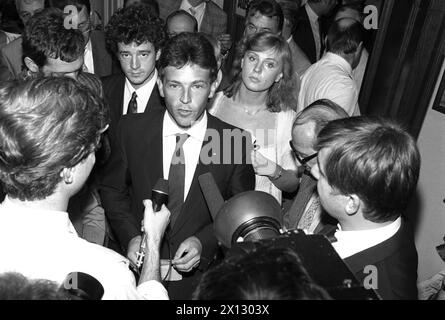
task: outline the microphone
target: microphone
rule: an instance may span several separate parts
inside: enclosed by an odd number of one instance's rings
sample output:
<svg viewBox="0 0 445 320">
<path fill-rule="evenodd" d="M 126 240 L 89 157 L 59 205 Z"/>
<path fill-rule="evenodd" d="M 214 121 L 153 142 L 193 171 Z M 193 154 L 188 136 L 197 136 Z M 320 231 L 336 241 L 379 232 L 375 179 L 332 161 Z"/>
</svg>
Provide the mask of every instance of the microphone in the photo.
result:
<svg viewBox="0 0 445 320">
<path fill-rule="evenodd" d="M 168 181 L 160 177 L 152 190 L 152 207 L 154 212 L 157 212 L 161 210 L 163 204 L 166 204 L 168 200 Z M 143 229 L 143 235 L 139 250 L 136 255 L 137 255 L 137 260 L 136 264 L 139 274 L 142 270 L 142 266 L 144 261 L 145 254 L 146 240 L 147 236 Z"/>
</svg>

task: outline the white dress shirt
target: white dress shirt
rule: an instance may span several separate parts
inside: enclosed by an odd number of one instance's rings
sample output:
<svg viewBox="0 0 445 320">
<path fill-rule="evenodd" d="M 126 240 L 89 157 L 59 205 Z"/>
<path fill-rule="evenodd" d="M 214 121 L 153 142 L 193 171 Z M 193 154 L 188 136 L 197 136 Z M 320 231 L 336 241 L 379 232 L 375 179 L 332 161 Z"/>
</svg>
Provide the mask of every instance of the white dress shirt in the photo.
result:
<svg viewBox="0 0 445 320">
<path fill-rule="evenodd" d="M 199 5 L 195 7 L 192 6 L 188 1 L 189 0 L 182 0 L 181 4 L 180 9 L 186 11 L 191 14 L 195 17 L 198 23 L 198 31 L 202 30 L 201 29 L 201 26 L 205 11 L 206 6 L 206 2 L 205 1 L 203 2 Z M 190 10 L 192 7 L 192 11 Z"/>
<path fill-rule="evenodd" d="M 124 93 L 123 111 L 123 115 L 127 114 L 128 105 L 134 91 L 136 91 L 137 97 L 136 99 L 137 103 L 137 113 L 144 113 L 146 107 L 156 83 L 158 75 L 156 68 L 151 79 L 145 84 L 143 86 L 136 90 L 132 86 L 127 78 L 126 79 Z"/>
<path fill-rule="evenodd" d="M 128 267 L 129 263 L 127 259 L 113 251 L 98 245 L 86 241 L 78 237 L 73 226 L 70 221 L 66 212 L 36 210 L 19 206 L 7 197 L 0 206 L 0 272 L 18 272 L 31 279 L 46 279 L 62 284 L 68 274 L 72 272 L 81 272 L 89 274 L 98 280 L 104 288 L 103 299 L 137 299 L 160 300 L 168 299 L 167 292 L 160 282 L 152 280 L 144 283 L 136 287 L 135 279 Z"/>
<path fill-rule="evenodd" d="M 88 70 L 83 70 L 86 72 L 93 73 L 93 75 L 95 70 L 94 67 L 94 63 L 92 50 L 92 46 L 91 39 L 89 39 L 89 40 L 86 46 L 85 45 L 84 58 L 84 64 L 87 69 Z"/>
<path fill-rule="evenodd" d="M 339 105 L 351 116 L 358 116 L 360 113 L 358 102 L 358 90 L 356 82 L 352 74 L 352 67 L 345 59 L 338 55 L 327 51 L 323 58 L 308 68 L 306 72 L 302 76 L 297 109 L 297 113 L 301 111 L 315 101 L 321 99 L 329 99 Z"/>
<path fill-rule="evenodd" d="M 332 243 L 334 248 L 342 259 L 349 257 L 355 254 L 377 245 L 387 240 L 396 234 L 401 226 L 401 216 L 393 222 L 383 227 L 369 230 L 349 231 L 342 231 L 340 225 L 338 225 L 339 230 L 336 231 L 334 235 L 337 240 L 337 242 Z"/>
<path fill-rule="evenodd" d="M 305 7 L 310 23 L 312 31 L 314 38 L 316 50 L 316 59 L 318 60 L 320 59 L 322 54 L 321 49 L 320 28 L 319 21 L 319 17 L 312 9 L 309 4 L 306 4 Z"/>
<path fill-rule="evenodd" d="M 184 202 L 187 197 L 194 175 L 196 167 L 198 163 L 203 142 L 206 134 L 208 117 L 206 111 L 199 121 L 195 123 L 192 127 L 186 130 L 182 128 L 180 128 L 172 118 L 168 112 L 165 112 L 163 123 L 163 163 L 164 179 L 168 180 L 170 165 L 176 145 L 176 135 L 185 133 L 190 136 L 183 145 L 184 156 L 185 160 L 185 171 L 184 194 Z"/>
</svg>

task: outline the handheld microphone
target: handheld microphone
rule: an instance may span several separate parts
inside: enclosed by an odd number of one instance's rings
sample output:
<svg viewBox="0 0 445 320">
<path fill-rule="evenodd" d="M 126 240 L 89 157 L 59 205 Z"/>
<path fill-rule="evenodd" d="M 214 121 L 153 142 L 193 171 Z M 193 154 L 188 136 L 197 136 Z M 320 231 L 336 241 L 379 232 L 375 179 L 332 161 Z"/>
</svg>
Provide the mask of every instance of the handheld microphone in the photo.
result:
<svg viewBox="0 0 445 320">
<path fill-rule="evenodd" d="M 166 204 L 168 200 L 168 181 L 160 177 L 152 190 L 152 207 L 154 212 L 157 212 L 161 210 L 163 204 Z M 145 255 L 146 240 L 147 236 L 143 229 L 143 235 L 139 250 L 136 255 L 137 255 L 137 260 L 136 264 L 139 274 L 142 270 L 142 267 Z"/>
</svg>

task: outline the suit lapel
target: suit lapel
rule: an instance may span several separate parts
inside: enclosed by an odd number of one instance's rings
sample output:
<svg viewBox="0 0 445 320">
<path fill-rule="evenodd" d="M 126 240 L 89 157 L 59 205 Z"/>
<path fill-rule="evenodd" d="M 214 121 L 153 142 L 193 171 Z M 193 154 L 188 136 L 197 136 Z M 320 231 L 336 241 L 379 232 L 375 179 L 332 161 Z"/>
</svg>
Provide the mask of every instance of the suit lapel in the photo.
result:
<svg viewBox="0 0 445 320">
<path fill-rule="evenodd" d="M 143 176 L 147 177 L 152 184 L 153 188 L 159 178 L 163 178 L 163 135 L 162 137 L 163 129 L 163 113 L 159 113 L 157 114 L 150 114 L 149 120 L 147 122 L 146 131 L 143 135 L 144 143 L 142 150 L 144 150 L 144 154 L 140 158 L 145 160 L 142 166 L 141 165 L 142 170 L 147 170 Z"/>
<path fill-rule="evenodd" d="M 165 111 L 165 108 L 163 104 L 162 99 L 159 93 L 159 89 L 157 84 L 155 84 L 155 85 L 145 108 L 144 113 L 148 113 L 150 111 L 157 111 L 157 110 L 161 111 Z"/>
<path fill-rule="evenodd" d="M 304 174 L 302 180 L 299 190 L 292 206 L 290 209 L 290 219 L 289 226 L 296 229 L 299 222 L 314 191 L 316 184 L 315 180 L 308 176 L 309 175 Z"/>
</svg>

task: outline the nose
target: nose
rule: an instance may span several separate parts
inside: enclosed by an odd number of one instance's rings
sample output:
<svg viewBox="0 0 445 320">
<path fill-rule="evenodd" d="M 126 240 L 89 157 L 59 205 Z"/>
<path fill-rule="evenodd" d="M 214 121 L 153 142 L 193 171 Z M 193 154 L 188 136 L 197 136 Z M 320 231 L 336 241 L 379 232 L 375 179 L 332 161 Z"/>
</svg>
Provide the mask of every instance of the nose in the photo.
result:
<svg viewBox="0 0 445 320">
<path fill-rule="evenodd" d="M 311 175 L 317 180 L 319 179 L 320 175 L 318 164 L 319 163 L 316 163 L 312 166 L 311 171 Z"/>
<path fill-rule="evenodd" d="M 133 70 L 137 70 L 140 66 L 140 62 L 138 57 L 137 56 L 133 56 L 135 57 L 132 57 L 131 62 L 131 67 Z"/>
<path fill-rule="evenodd" d="M 180 103 L 187 104 L 191 102 L 191 96 L 189 90 L 190 89 L 184 89 L 182 92 L 180 100 L 182 102 Z"/>
<path fill-rule="evenodd" d="M 261 73 L 261 67 L 262 65 L 260 61 L 258 61 L 255 66 L 254 69 L 255 72 L 257 73 Z"/>
</svg>

